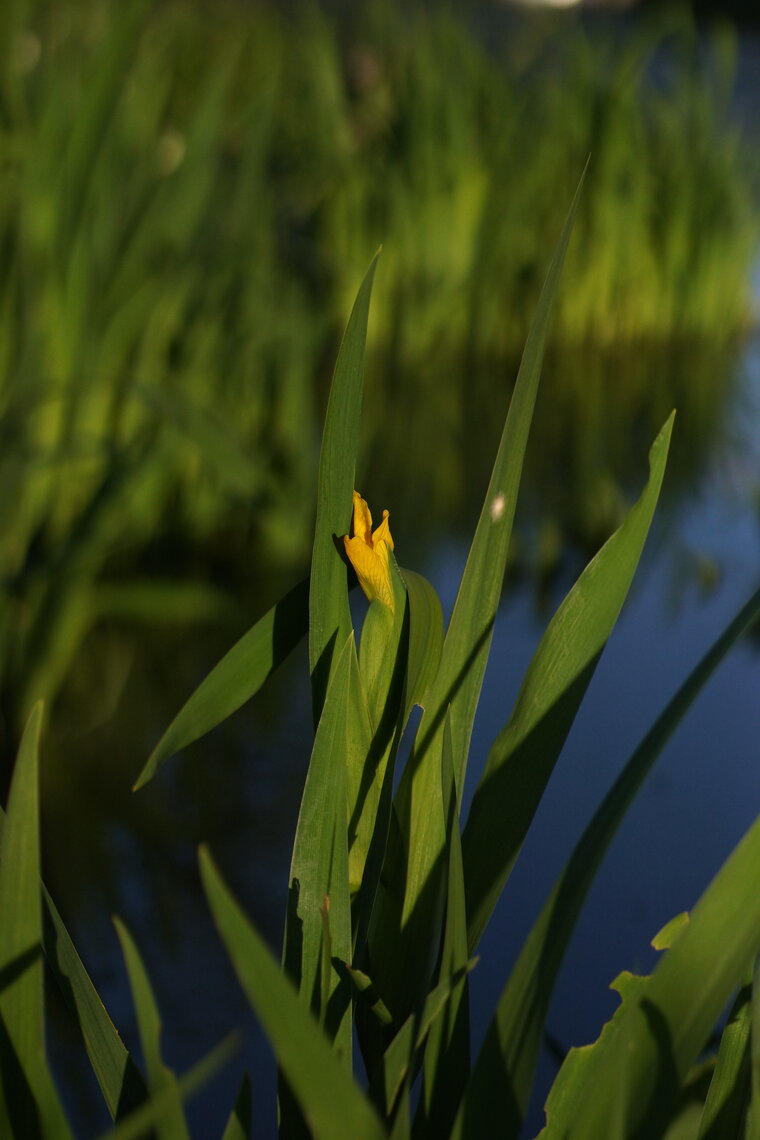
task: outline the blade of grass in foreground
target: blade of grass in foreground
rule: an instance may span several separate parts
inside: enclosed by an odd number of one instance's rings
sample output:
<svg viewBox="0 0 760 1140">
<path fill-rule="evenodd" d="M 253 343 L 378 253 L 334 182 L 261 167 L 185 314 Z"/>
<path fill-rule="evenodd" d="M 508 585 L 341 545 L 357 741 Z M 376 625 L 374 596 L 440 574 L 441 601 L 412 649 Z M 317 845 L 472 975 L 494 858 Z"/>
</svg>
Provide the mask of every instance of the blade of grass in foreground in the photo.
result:
<svg viewBox="0 0 760 1140">
<path fill-rule="evenodd" d="M 166 760 L 172 755 L 209 732 L 238 709 L 258 691 L 267 679 L 279 666 L 306 633 L 308 621 L 308 580 L 303 580 L 268 611 L 229 651 L 207 676 L 178 713 L 157 744 L 134 786 L 135 791 L 151 780 Z"/>
<path fill-rule="evenodd" d="M 161 1025 L 158 1011 L 145 969 L 136 947 L 126 927 L 119 919 L 115 917 L 114 922 L 127 968 L 132 996 L 137 1017 L 140 1041 L 147 1072 L 149 1092 L 153 1095 L 161 1096 L 161 1111 L 157 1114 L 156 1127 L 159 1140 L 190 1140 L 182 1104 L 182 1098 L 176 1076 L 163 1062 L 160 1050 L 160 1039 Z"/>
<path fill-rule="evenodd" d="M 757 868 L 760 863 L 760 819 L 749 830 L 692 910 L 690 919 L 652 973 L 616 1013 L 614 1032 L 604 1033 L 593 1047 L 584 1051 L 583 1065 L 574 1063 L 580 1051 L 571 1050 L 556 1081 L 563 1083 L 554 1113 L 547 1103 L 547 1126 L 541 1136 L 546 1140 L 596 1140 L 605 1133 L 616 1099 L 622 1103 L 627 1136 L 659 1136 L 665 1128 L 681 1086 L 735 988 L 740 984 L 760 946 L 760 897 L 757 890 Z"/>
<path fill-rule="evenodd" d="M 0 856 L 0 1025 L 3 1031 L 0 1043 L 0 1133 L 18 1139 L 42 1134 L 65 1138 L 71 1135 L 45 1059 L 42 933 L 42 912 L 40 890 L 39 799 L 39 742 L 42 718 L 41 701 L 32 710 L 21 741 L 11 785 Z"/>
<path fill-rule="evenodd" d="M 405 883 L 398 885 L 403 898 L 400 915 L 395 897 L 389 891 L 379 895 L 372 961 L 384 964 L 384 974 L 375 979 L 396 1017 L 410 1010 L 419 992 L 427 986 L 427 972 L 436 952 L 430 940 L 437 938 L 436 912 L 441 859 L 445 841 L 440 779 L 444 716 L 450 707 L 453 767 L 457 789 L 461 792 L 472 725 L 491 643 L 493 625 L 502 589 L 507 554 L 525 452 L 555 296 L 583 182 L 581 178 L 551 264 L 529 332 L 482 511 L 464 571 L 443 647 L 440 666 L 430 688 L 410 759 L 399 785 L 396 802 L 405 848 Z"/>
<path fill-rule="evenodd" d="M 509 721 L 496 739 L 475 792 L 463 836 L 470 950 L 477 945 L 511 870 L 595 668 L 625 600 L 651 524 L 663 480 L 673 422 L 672 414 L 650 449 L 650 478 L 641 496 L 619 528 L 586 567 L 549 624 L 529 665 Z"/>
<path fill-rule="evenodd" d="M 176 1088 L 167 1086 L 151 1095 L 150 1099 L 113 1128 L 100 1136 L 97 1140 L 143 1140 L 152 1134 L 151 1129 L 158 1127 L 178 1095 L 182 1100 L 186 1100 L 211 1080 L 222 1066 L 230 1059 L 240 1045 L 238 1035 L 233 1033 L 203 1058 L 176 1082 Z M 222 1140 L 241 1140 L 248 1132 L 230 1133 L 229 1125 Z"/>
<path fill-rule="evenodd" d="M 201 876 L 215 922 L 243 988 L 275 1052 L 278 1062 L 316 1140 L 381 1140 L 386 1134 L 378 1118 L 344 1064 L 334 1053 L 330 1043 L 286 976 L 281 971 L 260 937 L 245 917 L 223 882 L 207 851 L 203 848 L 200 853 Z"/>
<path fill-rule="evenodd" d="M 132 1110 L 144 1099 L 146 1090 L 140 1073 L 121 1040 L 80 958 L 64 924 L 46 888 L 42 882 L 43 914 L 43 949 L 64 1000 L 76 1022 L 111 1118 Z M 0 851 L 7 820 L 5 812 L 0 808 Z"/>
<path fill-rule="evenodd" d="M 682 719 L 727 653 L 760 617 L 760 590 L 757 591 L 723 632 L 676 693 L 625 766 L 586 829 L 533 926 L 500 999 L 476 1063 L 457 1123 L 454 1137 L 476 1137 L 489 1127 L 489 1108 L 499 1095 L 503 1117 L 509 1103 L 509 1118 L 503 1134 L 511 1138 L 518 1133 L 529 1098 L 546 1015 L 554 985 L 581 908 L 611 840 L 647 774 Z"/>
<path fill-rule="evenodd" d="M 347 572 L 345 563 L 336 546 L 336 541 L 349 530 L 360 424 L 364 355 L 370 299 L 378 253 L 373 260 L 360 287 L 340 348 L 333 376 L 324 425 L 319 468 L 316 521 L 310 581 L 309 656 L 312 679 L 313 721 L 317 726 L 332 670 L 336 649 L 343 646 L 351 628 L 351 619 L 347 596 Z"/>
</svg>

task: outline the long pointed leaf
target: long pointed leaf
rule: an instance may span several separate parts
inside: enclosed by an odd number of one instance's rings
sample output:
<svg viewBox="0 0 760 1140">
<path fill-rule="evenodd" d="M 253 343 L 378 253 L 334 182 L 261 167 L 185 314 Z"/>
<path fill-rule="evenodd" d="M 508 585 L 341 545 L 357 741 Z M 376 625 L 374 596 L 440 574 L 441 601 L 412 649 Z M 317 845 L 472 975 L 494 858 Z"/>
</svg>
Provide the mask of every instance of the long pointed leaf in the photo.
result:
<svg viewBox="0 0 760 1140">
<path fill-rule="evenodd" d="M 463 837 L 470 948 L 475 948 L 512 868 L 601 653 L 620 613 L 647 537 L 662 484 L 673 422 L 672 415 L 649 451 L 650 475 L 646 488 L 621 525 L 585 569 L 548 626 L 525 675 L 513 713 L 494 744 L 474 796 Z"/>
<path fill-rule="evenodd" d="M 288 979 L 280 970 L 264 943 L 245 917 L 220 877 L 207 851 L 200 850 L 200 868 L 205 890 L 218 928 L 241 984 L 275 1052 L 279 1064 L 316 1140 L 382 1140 L 385 1132 L 375 1113 Z"/>
<path fill-rule="evenodd" d="M 315 535 L 310 576 L 309 656 L 312 678 L 313 714 L 314 724 L 318 723 L 332 670 L 336 647 L 342 647 L 351 628 L 351 619 L 347 597 L 347 570 L 336 542 L 349 531 L 361 413 L 364 354 L 370 298 L 378 254 L 376 254 L 361 284 L 341 345 L 332 380 L 324 427 L 320 457 Z"/>
<path fill-rule="evenodd" d="M 211 1080 L 222 1066 L 227 1062 L 239 1047 L 239 1036 L 234 1032 L 176 1081 L 176 1087 L 166 1086 L 153 1093 L 149 1099 L 113 1128 L 102 1134 L 97 1140 L 142 1140 L 151 1135 L 150 1129 L 160 1124 L 167 1112 L 172 1110 L 178 1094 L 181 1100 L 186 1100 Z M 248 1135 L 248 1131 L 229 1134 L 226 1130 L 222 1140 L 238 1140 Z"/>
<path fill-rule="evenodd" d="M 327 1028 L 350 1069 L 351 1061 L 350 989 L 348 979 L 329 969 L 329 993 L 321 992 L 325 922 L 329 912 L 330 952 L 343 962 L 351 959 L 351 921 L 348 870 L 346 772 L 348 762 L 361 763 L 367 755 L 368 731 L 356 708 L 361 702 L 357 661 L 351 633 L 338 660 L 318 726 L 299 813 L 290 871 L 284 962 L 306 1002 L 317 1012 L 328 1003 L 332 1008 Z M 326 898 L 329 911 L 324 912 Z"/>
<path fill-rule="evenodd" d="M 21 741 L 12 780 L 0 855 L 0 1130 L 10 1137 L 70 1137 L 70 1132 L 45 1059 L 42 930 L 42 913 L 40 889 L 39 795 L 39 741 L 42 719 L 41 701 L 32 710 Z"/>
<path fill-rule="evenodd" d="M 163 1062 L 160 1047 L 161 1022 L 147 974 L 137 949 L 126 926 L 116 917 L 114 921 L 127 968 L 138 1024 L 141 1045 L 147 1072 L 149 1092 L 161 1096 L 162 1110 L 157 1116 L 156 1129 L 159 1140 L 189 1140 L 189 1134 L 182 1106 L 182 1099 L 176 1076 Z"/>
<path fill-rule="evenodd" d="M 43 916 L 43 949 L 62 996 L 76 1022 L 111 1118 L 135 1108 L 145 1098 L 145 1085 L 137 1068 L 120 1038 L 83 964 L 49 893 L 42 882 Z M 0 852 L 7 821 L 6 813 L 0 808 Z"/>
<path fill-rule="evenodd" d="M 157 744 L 134 786 L 135 791 L 151 780 L 166 760 L 172 755 L 209 732 L 238 709 L 258 691 L 306 633 L 308 621 L 308 580 L 303 580 L 268 611 L 229 651 L 207 676 L 178 713 Z"/>
</svg>

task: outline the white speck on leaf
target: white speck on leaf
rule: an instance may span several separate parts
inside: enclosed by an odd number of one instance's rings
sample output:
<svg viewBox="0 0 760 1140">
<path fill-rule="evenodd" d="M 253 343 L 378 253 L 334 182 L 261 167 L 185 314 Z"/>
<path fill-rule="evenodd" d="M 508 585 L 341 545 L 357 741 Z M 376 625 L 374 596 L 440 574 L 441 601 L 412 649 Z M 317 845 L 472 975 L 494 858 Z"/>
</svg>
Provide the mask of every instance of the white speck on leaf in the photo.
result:
<svg viewBox="0 0 760 1140">
<path fill-rule="evenodd" d="M 490 514 L 492 522 L 496 523 L 501 519 L 504 514 L 506 502 L 504 494 L 499 492 L 492 501 L 490 507 Z"/>
</svg>

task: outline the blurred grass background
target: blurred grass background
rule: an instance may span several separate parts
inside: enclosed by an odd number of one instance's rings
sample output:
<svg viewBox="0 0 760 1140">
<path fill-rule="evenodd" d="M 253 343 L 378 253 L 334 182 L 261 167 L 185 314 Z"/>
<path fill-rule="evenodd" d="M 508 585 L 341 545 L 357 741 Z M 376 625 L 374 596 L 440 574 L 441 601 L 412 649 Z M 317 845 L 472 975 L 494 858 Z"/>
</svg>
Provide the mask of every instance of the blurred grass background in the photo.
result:
<svg viewBox="0 0 760 1140">
<path fill-rule="evenodd" d="M 620 519 L 634 456 L 674 404 L 683 413 L 682 482 L 698 469 L 719 431 L 733 357 L 752 321 L 749 280 L 758 234 L 752 159 L 730 112 L 736 37 L 725 27 L 705 37 L 687 20 L 666 15 L 626 29 L 596 21 L 522 19 L 497 37 L 486 13 L 371 2 L 336 18 L 313 4 L 278 6 L 239 0 L 140 0 L 124 5 L 105 0 L 13 0 L 0 12 L 0 392 L 0 695 L 5 753 L 33 699 L 57 693 L 76 660 L 86 668 L 89 632 L 107 622 L 240 621 L 231 594 L 257 614 L 305 564 L 311 540 L 316 450 L 326 382 L 356 286 L 377 245 L 385 244 L 370 327 L 364 454 L 376 499 L 415 522 L 418 542 L 467 511 L 501 414 L 547 261 L 580 171 L 591 153 L 591 167 L 561 291 L 531 461 L 537 562 L 550 571 L 568 538 L 593 548 Z"/>
</svg>

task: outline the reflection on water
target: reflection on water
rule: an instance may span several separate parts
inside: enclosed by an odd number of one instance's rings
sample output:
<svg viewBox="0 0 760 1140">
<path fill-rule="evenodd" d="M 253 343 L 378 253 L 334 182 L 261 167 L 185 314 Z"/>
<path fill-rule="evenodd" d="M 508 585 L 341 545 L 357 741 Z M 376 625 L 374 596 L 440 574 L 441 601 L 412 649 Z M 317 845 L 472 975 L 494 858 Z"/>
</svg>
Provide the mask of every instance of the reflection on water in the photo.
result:
<svg viewBox="0 0 760 1140">
<path fill-rule="evenodd" d="M 484 943 L 472 990 L 476 1041 L 531 918 L 585 822 L 636 742 L 702 651 L 756 585 L 760 560 L 760 347 L 755 340 L 737 367 L 697 349 L 657 361 L 633 350 L 618 361 L 574 362 L 575 373 L 551 360 L 529 450 L 528 480 L 511 584 L 502 605 L 473 746 L 470 779 L 476 779 L 546 620 L 536 612 L 537 580 L 545 610 L 554 609 L 587 554 L 604 537 L 643 481 L 647 445 L 674 403 L 679 407 L 678 429 L 663 502 L 634 591 L 598 672 L 505 898 Z M 123 916 L 145 954 L 164 1015 L 168 1059 L 183 1070 L 242 1019 L 250 1032 L 242 1063 L 263 1067 L 255 1105 L 264 1136 L 274 1127 L 271 1059 L 248 1015 L 210 925 L 196 873 L 196 845 L 207 841 L 243 904 L 273 945 L 279 944 L 290 847 L 311 740 L 304 648 L 266 691 L 218 731 L 167 765 L 155 783 L 134 797 L 129 786 L 171 714 L 261 607 L 246 599 L 248 610 L 215 627 L 138 631 L 121 622 L 93 631 L 55 710 L 46 748 L 43 831 L 46 845 L 46 876 L 112 1014 L 131 1045 L 133 1021 L 109 913 Z M 759 664 L 751 641 L 727 663 L 670 747 L 617 841 L 589 903 L 561 981 L 548 1028 L 563 1047 L 591 1038 L 613 1003 L 605 987 L 619 969 L 651 965 L 648 939 L 672 914 L 689 906 L 754 816 L 759 799 L 749 747 L 760 727 L 755 691 Z M 398 557 L 429 576 L 450 608 L 509 391 L 491 375 L 459 388 L 436 386 L 436 398 L 416 407 L 401 377 L 386 404 L 383 439 L 369 455 L 363 489 L 393 508 Z M 217 1134 L 236 1087 L 233 1072 L 200 1096 L 196 1112 L 204 1136 Z M 91 1091 L 64 1077 L 88 1133 L 98 1127 Z M 85 718 L 94 691 L 110 713 L 94 725 Z M 61 1048 L 60 1070 L 67 1075 L 71 1054 Z M 548 1055 L 542 1061 L 543 1080 L 553 1071 Z M 275 597 L 285 582 L 262 588 Z"/>
</svg>

